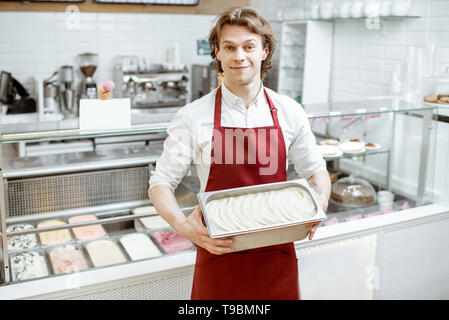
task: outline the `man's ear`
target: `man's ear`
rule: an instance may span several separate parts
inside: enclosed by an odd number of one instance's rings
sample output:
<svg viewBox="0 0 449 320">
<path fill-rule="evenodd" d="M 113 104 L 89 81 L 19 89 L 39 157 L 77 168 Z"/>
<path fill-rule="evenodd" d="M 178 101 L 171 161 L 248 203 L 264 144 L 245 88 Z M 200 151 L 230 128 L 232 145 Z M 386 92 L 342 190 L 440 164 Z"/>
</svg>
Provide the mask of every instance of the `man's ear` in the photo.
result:
<svg viewBox="0 0 449 320">
<path fill-rule="evenodd" d="M 263 59 L 263 61 L 266 60 L 267 57 L 269 53 L 269 49 L 270 48 L 266 47 L 264 49 L 264 53 L 262 61 Z"/>
<path fill-rule="evenodd" d="M 217 47 L 215 47 L 214 52 L 217 59 L 218 61 L 222 60 L 220 58 L 220 53 Z"/>
</svg>

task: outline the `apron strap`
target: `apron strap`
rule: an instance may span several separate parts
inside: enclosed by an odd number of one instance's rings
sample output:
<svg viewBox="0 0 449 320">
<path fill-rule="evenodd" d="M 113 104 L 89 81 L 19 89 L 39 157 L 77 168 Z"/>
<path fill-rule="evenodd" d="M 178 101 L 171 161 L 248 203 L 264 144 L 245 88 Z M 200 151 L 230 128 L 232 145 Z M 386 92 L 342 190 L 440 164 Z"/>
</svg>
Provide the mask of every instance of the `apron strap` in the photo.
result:
<svg viewBox="0 0 449 320">
<path fill-rule="evenodd" d="M 277 114 L 277 109 L 274 105 L 274 104 L 271 99 L 269 95 L 268 94 L 267 90 L 264 88 L 265 95 L 267 99 L 269 105 L 273 120 L 274 125 L 276 128 L 280 128 L 279 122 Z"/>
<path fill-rule="evenodd" d="M 217 90 L 215 98 L 214 117 L 214 129 L 219 129 L 221 126 L 221 109 L 222 102 L 221 104 L 222 98 L 222 93 L 221 86 L 219 86 Z"/>
<path fill-rule="evenodd" d="M 221 122 L 222 100 L 222 93 L 221 86 L 219 86 L 217 90 L 215 98 L 214 117 L 214 129 L 219 129 L 221 126 Z M 264 87 L 264 92 L 268 102 L 273 120 L 274 127 L 279 128 L 280 128 L 279 122 L 277 114 L 277 109 L 271 99 L 266 89 Z"/>
</svg>

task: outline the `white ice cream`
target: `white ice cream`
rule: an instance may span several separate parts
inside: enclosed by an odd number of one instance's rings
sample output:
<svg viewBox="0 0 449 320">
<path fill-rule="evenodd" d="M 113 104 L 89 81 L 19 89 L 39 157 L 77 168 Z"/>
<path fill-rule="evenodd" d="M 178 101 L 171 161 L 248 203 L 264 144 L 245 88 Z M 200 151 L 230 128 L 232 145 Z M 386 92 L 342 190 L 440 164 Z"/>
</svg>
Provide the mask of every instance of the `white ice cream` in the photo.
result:
<svg viewBox="0 0 449 320">
<path fill-rule="evenodd" d="M 313 217 L 316 213 L 316 207 L 309 193 L 298 187 L 290 187 L 280 190 L 275 190 L 219 199 L 210 201 L 206 206 L 206 210 L 208 218 L 217 228 L 226 231 L 234 231 L 254 228 L 285 223 L 303 220 Z"/>
<path fill-rule="evenodd" d="M 161 252 L 150 238 L 144 234 L 140 233 L 133 233 L 122 237 L 120 240 L 121 243 L 133 261 L 134 260 L 144 259 L 148 258 L 162 255 Z"/>
<path fill-rule="evenodd" d="M 124 255 L 116 243 L 110 240 L 98 240 L 89 243 L 85 246 L 93 263 L 95 267 L 98 267 L 122 263 L 127 261 Z"/>
</svg>

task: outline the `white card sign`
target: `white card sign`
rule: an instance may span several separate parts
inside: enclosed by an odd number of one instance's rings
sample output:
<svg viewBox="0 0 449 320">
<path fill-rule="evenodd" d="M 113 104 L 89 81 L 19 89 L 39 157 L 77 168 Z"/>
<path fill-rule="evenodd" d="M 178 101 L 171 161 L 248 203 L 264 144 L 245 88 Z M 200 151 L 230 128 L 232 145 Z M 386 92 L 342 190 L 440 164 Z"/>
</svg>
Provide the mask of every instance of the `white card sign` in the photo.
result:
<svg viewBox="0 0 449 320">
<path fill-rule="evenodd" d="M 131 121 L 130 98 L 121 98 L 119 99 L 111 99 L 107 100 L 93 99 L 80 99 L 79 125 L 80 131 L 116 130 L 121 129 L 129 129 L 131 126 Z"/>
</svg>

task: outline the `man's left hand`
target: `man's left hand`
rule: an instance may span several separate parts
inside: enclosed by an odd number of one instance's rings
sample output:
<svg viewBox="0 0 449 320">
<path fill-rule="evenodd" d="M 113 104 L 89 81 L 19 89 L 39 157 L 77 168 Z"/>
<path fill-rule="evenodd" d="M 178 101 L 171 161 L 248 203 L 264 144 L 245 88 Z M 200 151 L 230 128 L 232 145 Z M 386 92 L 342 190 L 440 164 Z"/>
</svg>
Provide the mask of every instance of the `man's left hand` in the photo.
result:
<svg viewBox="0 0 449 320">
<path fill-rule="evenodd" d="M 327 197 L 324 197 L 320 195 L 317 195 L 318 200 L 324 212 L 326 212 L 328 205 L 328 201 Z M 310 232 L 308 237 L 311 241 L 313 237 L 319 225 L 320 225 L 320 221 L 316 222 L 310 223 L 305 225 L 309 226 L 312 225 L 312 230 L 311 228 Z"/>
</svg>

